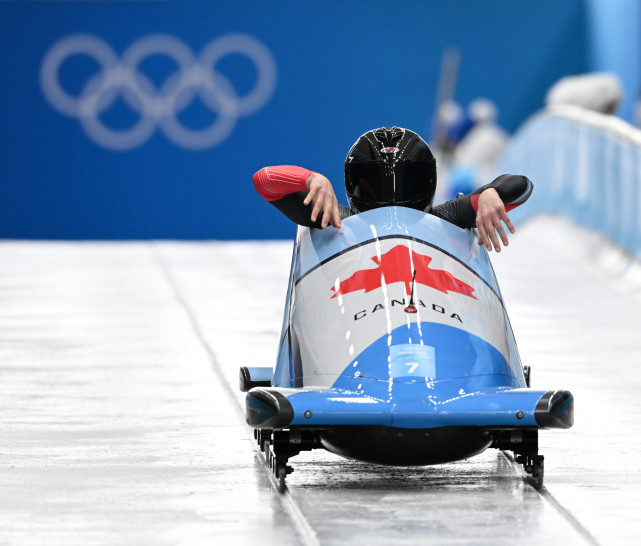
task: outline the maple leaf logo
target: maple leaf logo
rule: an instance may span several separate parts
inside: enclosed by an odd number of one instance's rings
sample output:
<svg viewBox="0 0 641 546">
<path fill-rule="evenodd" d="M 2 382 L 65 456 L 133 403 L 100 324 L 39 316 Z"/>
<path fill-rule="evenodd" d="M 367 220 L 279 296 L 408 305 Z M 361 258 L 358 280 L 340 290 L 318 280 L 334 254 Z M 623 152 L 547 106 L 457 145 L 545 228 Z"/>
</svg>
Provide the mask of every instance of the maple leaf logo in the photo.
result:
<svg viewBox="0 0 641 546">
<path fill-rule="evenodd" d="M 430 256 L 419 254 L 402 245 L 398 245 L 379 257 L 375 256 L 370 258 L 377 264 L 376 268 L 356 271 L 352 276 L 340 282 L 338 288 L 332 285 L 331 289 L 334 293 L 331 298 L 359 290 L 363 290 L 367 293 L 381 287 L 384 280 L 387 285 L 399 282 L 405 283 L 406 295 L 410 296 L 413 270 L 416 270 L 415 282 L 435 289 L 444 293 L 455 292 L 472 298 L 477 299 L 473 294 L 474 288 L 458 279 L 448 272 L 443 270 L 432 269 L 428 266 L 432 260 Z"/>
</svg>

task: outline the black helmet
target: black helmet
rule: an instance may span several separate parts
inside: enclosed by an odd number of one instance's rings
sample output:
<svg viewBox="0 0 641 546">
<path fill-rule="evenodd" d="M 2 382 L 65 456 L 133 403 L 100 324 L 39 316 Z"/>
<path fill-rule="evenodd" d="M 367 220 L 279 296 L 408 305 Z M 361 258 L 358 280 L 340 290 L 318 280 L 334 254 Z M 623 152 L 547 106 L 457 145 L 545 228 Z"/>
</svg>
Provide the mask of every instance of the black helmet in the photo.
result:
<svg viewBox="0 0 641 546">
<path fill-rule="evenodd" d="M 384 127 L 367 132 L 359 138 L 349 151 L 345 164 L 345 182 L 348 201 L 353 211 L 360 212 L 374 208 L 393 205 L 405 206 L 423 211 L 428 210 L 432 205 L 436 187 L 436 162 L 431 150 L 422 138 L 412 131 L 395 127 Z"/>
</svg>

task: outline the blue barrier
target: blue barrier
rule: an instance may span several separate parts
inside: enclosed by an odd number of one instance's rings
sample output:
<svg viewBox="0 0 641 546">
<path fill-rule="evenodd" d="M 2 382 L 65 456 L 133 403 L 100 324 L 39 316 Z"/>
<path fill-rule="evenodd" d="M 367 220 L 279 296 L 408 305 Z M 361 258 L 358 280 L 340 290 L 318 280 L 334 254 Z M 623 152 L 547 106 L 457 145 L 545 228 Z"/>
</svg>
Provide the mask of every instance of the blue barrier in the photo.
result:
<svg viewBox="0 0 641 546">
<path fill-rule="evenodd" d="M 616 118 L 571 106 L 563 106 L 544 111 L 530 118 L 514 137 L 500 162 L 498 171 L 525 174 L 535 183 L 535 189 L 527 205 L 511 213 L 517 221 L 536 214 L 547 212 L 563 214 L 579 224 L 602 233 L 637 258 L 641 258 L 641 131 Z"/>
</svg>

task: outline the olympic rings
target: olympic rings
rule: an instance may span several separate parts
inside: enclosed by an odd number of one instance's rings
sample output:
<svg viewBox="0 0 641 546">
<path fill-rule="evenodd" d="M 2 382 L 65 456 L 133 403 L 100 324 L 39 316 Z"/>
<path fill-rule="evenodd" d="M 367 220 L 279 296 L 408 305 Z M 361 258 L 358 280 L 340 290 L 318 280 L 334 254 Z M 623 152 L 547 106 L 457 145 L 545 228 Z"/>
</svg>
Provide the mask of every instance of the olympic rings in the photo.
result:
<svg viewBox="0 0 641 546">
<path fill-rule="evenodd" d="M 142 37 L 129 46 L 120 59 L 108 44 L 96 36 L 85 34 L 74 34 L 61 39 L 50 48 L 43 60 L 40 73 L 40 82 L 43 94 L 52 107 L 64 115 L 77 118 L 88 137 L 100 146 L 112 150 L 128 150 L 138 147 L 150 139 L 158 128 L 175 144 L 186 149 L 199 150 L 216 147 L 231 134 L 239 118 L 255 113 L 269 101 L 276 86 L 276 66 L 272 54 L 260 41 L 246 34 L 228 34 L 208 42 L 197 58 L 187 45 L 173 36 L 158 34 Z M 75 55 L 84 55 L 95 60 L 100 67 L 100 71 L 86 82 L 78 96 L 68 93 L 60 84 L 60 68 L 65 61 Z M 216 70 L 218 63 L 229 54 L 239 54 L 248 58 L 254 65 L 257 75 L 255 87 L 243 96 L 238 95 L 233 85 L 225 75 Z M 140 117 L 134 125 L 124 130 L 110 128 L 100 119 L 100 115 L 111 107 L 119 97 Z M 192 129 L 183 125 L 177 117 L 197 97 L 217 116 L 210 126 L 201 129 Z M 150 78 L 138 69 L 140 64 L 151 55 L 162 55 L 172 60 L 178 67 L 158 88 Z"/>
</svg>

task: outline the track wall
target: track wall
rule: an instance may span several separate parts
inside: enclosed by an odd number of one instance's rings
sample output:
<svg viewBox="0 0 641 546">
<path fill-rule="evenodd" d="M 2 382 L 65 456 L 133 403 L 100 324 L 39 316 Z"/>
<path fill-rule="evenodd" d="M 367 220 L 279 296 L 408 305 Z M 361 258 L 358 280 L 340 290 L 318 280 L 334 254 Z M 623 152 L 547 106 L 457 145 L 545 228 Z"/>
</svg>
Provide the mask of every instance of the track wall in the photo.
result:
<svg viewBox="0 0 641 546">
<path fill-rule="evenodd" d="M 516 172 L 527 175 L 535 184 L 534 192 L 527 204 L 511 213 L 518 220 L 544 212 L 555 212 L 566 216 L 579 224 L 601 232 L 634 256 L 641 258 L 641 131 L 616 118 L 569 106 L 544 111 L 532 117 L 516 134 L 503 158 L 498 170 L 502 172 Z"/>
</svg>

